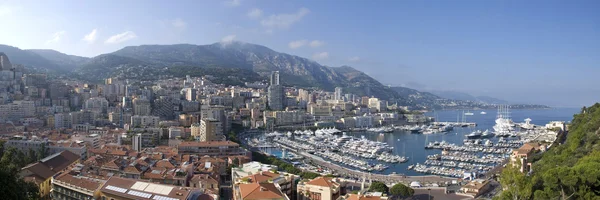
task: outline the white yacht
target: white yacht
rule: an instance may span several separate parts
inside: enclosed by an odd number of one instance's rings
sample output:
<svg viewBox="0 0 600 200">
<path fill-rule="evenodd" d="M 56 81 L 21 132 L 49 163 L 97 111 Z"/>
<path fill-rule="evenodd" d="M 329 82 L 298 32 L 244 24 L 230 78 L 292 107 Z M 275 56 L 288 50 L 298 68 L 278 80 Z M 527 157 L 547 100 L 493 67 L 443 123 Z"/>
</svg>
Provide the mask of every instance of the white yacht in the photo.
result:
<svg viewBox="0 0 600 200">
<path fill-rule="evenodd" d="M 488 114 L 484 111 L 480 112 L 481 115 L 485 115 Z"/>
<path fill-rule="evenodd" d="M 510 114 L 509 107 L 506 105 L 500 105 L 498 108 L 498 113 L 496 121 L 495 119 L 496 124 L 493 127 L 494 131 L 497 136 L 503 136 L 508 135 L 513 132 L 514 132 L 514 124 L 510 118 Z"/>
</svg>

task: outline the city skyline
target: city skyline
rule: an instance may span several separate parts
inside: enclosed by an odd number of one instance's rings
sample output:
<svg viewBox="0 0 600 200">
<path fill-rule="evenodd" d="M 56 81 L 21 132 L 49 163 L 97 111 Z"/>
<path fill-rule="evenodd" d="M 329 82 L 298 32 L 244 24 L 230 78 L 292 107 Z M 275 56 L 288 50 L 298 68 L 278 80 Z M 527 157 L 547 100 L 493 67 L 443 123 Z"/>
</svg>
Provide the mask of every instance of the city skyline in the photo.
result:
<svg viewBox="0 0 600 200">
<path fill-rule="evenodd" d="M 114 51 L 126 46 L 149 44 L 173 44 L 177 43 L 208 44 L 218 42 L 241 41 L 263 45 L 278 51 L 309 58 L 328 66 L 348 65 L 357 68 L 387 85 L 404 86 L 426 91 L 437 90 L 450 90 L 495 97 L 517 103 L 536 103 L 559 107 L 579 107 L 591 104 L 600 97 L 600 90 L 593 86 L 594 75 L 600 73 L 595 65 L 600 62 L 595 54 L 598 50 L 598 14 L 593 10 L 600 5 L 594 1 L 582 1 L 567 3 L 557 1 L 503 2 L 472 2 L 452 3 L 440 1 L 435 4 L 411 1 L 391 2 L 385 7 L 374 4 L 323 2 L 281 2 L 244 0 L 234 1 L 181 2 L 173 5 L 145 4 L 138 1 L 106 3 L 65 1 L 64 3 L 7 1 L 0 3 L 0 16 L 8 22 L 4 25 L 10 31 L 0 32 L 0 43 L 26 49 L 54 49 L 68 54 L 93 56 Z M 179 12 L 162 12 L 166 9 Z"/>
</svg>

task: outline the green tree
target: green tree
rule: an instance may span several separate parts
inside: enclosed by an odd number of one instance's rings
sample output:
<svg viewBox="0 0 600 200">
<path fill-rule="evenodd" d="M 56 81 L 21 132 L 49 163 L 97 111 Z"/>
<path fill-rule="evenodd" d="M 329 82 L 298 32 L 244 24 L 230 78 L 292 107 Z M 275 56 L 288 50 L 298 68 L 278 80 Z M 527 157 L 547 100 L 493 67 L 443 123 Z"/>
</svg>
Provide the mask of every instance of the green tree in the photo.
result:
<svg viewBox="0 0 600 200">
<path fill-rule="evenodd" d="M 379 192 L 386 193 L 388 192 L 388 187 L 385 183 L 377 181 L 374 181 L 369 187 L 369 191 L 375 192 Z"/>
<path fill-rule="evenodd" d="M 397 183 L 399 184 L 396 184 L 392 187 L 389 190 L 392 195 L 404 198 L 409 197 L 414 195 L 414 190 L 411 188 L 401 183 Z"/>
<path fill-rule="evenodd" d="M 42 143 L 39 149 L 38 148 L 37 156 L 37 160 L 40 160 L 47 156 L 46 153 L 47 155 L 47 148 L 45 144 L 46 143 Z"/>
<path fill-rule="evenodd" d="M 17 200 L 24 199 L 39 199 L 39 190 L 37 186 L 33 183 L 24 181 L 18 177 L 18 173 L 21 168 L 25 165 L 25 159 L 23 153 L 14 148 L 7 148 L 0 160 L 0 185 L 3 185 L 0 188 L 0 199 L 13 199 Z"/>
<path fill-rule="evenodd" d="M 38 157 L 37 155 L 36 157 L 36 153 L 31 147 L 30 149 L 29 147 L 27 156 L 26 161 L 26 163 L 31 163 L 35 162 L 39 160 Z"/>
<path fill-rule="evenodd" d="M 500 182 L 502 186 L 504 191 L 500 197 L 502 199 L 511 199 L 515 200 L 522 199 L 529 199 L 532 194 L 532 185 L 531 180 L 522 173 L 519 170 L 516 166 L 512 165 L 508 165 L 503 171 L 500 177 Z"/>
</svg>

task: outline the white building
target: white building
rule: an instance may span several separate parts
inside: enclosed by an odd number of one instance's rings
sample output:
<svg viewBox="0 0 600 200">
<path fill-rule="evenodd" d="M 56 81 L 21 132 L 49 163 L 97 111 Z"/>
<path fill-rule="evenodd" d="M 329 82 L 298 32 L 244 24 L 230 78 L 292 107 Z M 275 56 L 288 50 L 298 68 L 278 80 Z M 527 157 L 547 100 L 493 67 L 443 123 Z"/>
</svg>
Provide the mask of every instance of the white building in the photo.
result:
<svg viewBox="0 0 600 200">
<path fill-rule="evenodd" d="M 138 151 L 138 152 L 142 150 L 142 136 L 141 134 L 137 134 L 133 136 L 132 141 L 132 148 L 137 151 Z"/>
<path fill-rule="evenodd" d="M 15 120 L 20 118 L 34 116 L 36 111 L 35 106 L 35 102 L 33 101 L 15 101 L 12 103 L 8 104 L 0 105 L 0 119 L 11 119 Z"/>
<path fill-rule="evenodd" d="M 160 118 L 156 116 L 143 116 L 135 115 L 131 117 L 131 127 L 157 127 L 159 126 Z"/>
</svg>

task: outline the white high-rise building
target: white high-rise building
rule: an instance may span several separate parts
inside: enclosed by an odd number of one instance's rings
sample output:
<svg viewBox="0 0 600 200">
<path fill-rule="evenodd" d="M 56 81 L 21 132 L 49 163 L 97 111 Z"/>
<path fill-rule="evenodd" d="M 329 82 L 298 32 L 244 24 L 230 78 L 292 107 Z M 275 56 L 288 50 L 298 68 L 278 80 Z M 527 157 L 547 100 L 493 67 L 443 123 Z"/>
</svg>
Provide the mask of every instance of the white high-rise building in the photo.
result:
<svg viewBox="0 0 600 200">
<path fill-rule="evenodd" d="M 342 88 L 340 87 L 336 87 L 335 89 L 334 96 L 335 100 L 343 100 L 342 92 Z"/>
<path fill-rule="evenodd" d="M 132 148 L 137 151 L 138 151 L 138 152 L 142 150 L 142 136 L 141 134 L 137 134 L 133 136 L 132 141 Z"/>
<path fill-rule="evenodd" d="M 286 107 L 285 104 L 285 97 L 284 88 L 280 83 L 279 71 L 275 71 L 271 73 L 271 78 L 270 82 L 271 84 L 268 88 L 267 101 L 268 105 L 271 110 L 282 110 Z"/>
</svg>

